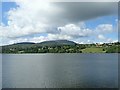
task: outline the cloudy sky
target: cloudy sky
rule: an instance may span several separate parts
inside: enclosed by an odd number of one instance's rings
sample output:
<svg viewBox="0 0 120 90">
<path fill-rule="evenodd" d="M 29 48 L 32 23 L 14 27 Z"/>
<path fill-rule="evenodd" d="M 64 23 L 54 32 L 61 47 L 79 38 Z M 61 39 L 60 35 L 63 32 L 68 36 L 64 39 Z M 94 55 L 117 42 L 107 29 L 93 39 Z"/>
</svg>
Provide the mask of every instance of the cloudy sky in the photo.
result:
<svg viewBox="0 0 120 90">
<path fill-rule="evenodd" d="M 3 41 L 0 41 L 1 45 L 11 44 L 21 42 L 33 42 L 38 43 L 43 41 L 52 40 L 65 39 L 73 41 L 79 43 L 93 43 L 114 42 L 118 40 L 118 31 L 117 27 L 118 17 L 118 3 L 116 2 L 50 2 L 46 1 L 42 2 L 39 0 L 35 0 L 33 3 L 33 0 L 22 0 L 18 2 L 17 1 L 11 2 L 2 2 L 2 22 L 0 26 L 0 39 Z"/>
</svg>

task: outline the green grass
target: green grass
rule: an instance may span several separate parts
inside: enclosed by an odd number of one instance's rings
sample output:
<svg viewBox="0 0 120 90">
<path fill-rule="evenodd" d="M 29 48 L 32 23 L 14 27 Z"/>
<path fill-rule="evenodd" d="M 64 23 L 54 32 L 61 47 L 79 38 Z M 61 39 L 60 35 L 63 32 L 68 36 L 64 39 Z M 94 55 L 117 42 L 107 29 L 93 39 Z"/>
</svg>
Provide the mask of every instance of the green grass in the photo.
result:
<svg viewBox="0 0 120 90">
<path fill-rule="evenodd" d="M 86 48 L 81 51 L 84 53 L 104 53 L 105 51 L 104 52 L 102 47 L 92 47 L 90 48 Z"/>
</svg>

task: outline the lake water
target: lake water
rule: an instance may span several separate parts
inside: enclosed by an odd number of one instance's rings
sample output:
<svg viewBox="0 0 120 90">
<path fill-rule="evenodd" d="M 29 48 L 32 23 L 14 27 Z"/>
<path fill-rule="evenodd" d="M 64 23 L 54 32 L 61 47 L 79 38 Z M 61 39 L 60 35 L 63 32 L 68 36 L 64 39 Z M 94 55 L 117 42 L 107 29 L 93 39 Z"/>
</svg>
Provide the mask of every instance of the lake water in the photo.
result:
<svg viewBox="0 0 120 90">
<path fill-rule="evenodd" d="M 117 88 L 118 86 L 118 54 L 3 54 L 2 69 L 2 87 L 5 88 Z"/>
</svg>

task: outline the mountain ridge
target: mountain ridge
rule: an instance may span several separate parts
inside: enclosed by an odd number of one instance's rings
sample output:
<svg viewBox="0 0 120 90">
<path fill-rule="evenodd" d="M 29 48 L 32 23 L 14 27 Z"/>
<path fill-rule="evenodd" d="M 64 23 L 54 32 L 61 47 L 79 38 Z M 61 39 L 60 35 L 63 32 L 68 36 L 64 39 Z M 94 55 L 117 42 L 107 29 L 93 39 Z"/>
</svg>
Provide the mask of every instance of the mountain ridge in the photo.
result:
<svg viewBox="0 0 120 90">
<path fill-rule="evenodd" d="M 54 45 L 74 45 L 78 44 L 72 41 L 66 40 L 52 40 L 50 41 L 45 41 L 38 44 L 45 45 L 46 46 L 47 45 L 51 45 L 49 46 Z"/>
<path fill-rule="evenodd" d="M 49 41 L 44 41 L 39 43 L 29 42 L 23 42 L 11 44 L 12 45 L 22 45 L 27 44 L 27 45 L 31 44 L 29 45 L 36 44 L 42 45 L 45 46 L 43 45 L 48 46 L 52 46 L 56 45 L 54 46 L 59 45 L 74 45 L 78 44 L 72 41 L 66 40 L 51 40 Z M 7 46 L 9 46 L 8 44 Z"/>
</svg>

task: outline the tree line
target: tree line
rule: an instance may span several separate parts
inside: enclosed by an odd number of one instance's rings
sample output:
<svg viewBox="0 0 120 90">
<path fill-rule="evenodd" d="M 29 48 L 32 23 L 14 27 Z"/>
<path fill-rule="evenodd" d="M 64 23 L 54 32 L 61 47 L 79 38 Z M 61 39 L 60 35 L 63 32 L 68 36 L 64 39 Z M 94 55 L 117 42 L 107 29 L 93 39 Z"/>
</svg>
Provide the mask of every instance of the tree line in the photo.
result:
<svg viewBox="0 0 120 90">
<path fill-rule="evenodd" d="M 16 44 L 17 45 L 12 45 L 4 46 L 0 47 L 1 50 L 0 51 L 2 53 L 83 53 L 82 50 L 84 49 L 93 47 L 98 48 L 102 48 L 104 52 L 105 51 L 107 53 L 119 53 L 120 51 L 120 43 L 118 42 L 114 43 L 110 43 L 98 44 L 84 44 L 68 45 L 61 45 L 45 46 L 43 44 L 43 46 L 36 44 L 29 44 L 31 45 L 27 44 L 18 45 Z"/>
</svg>

